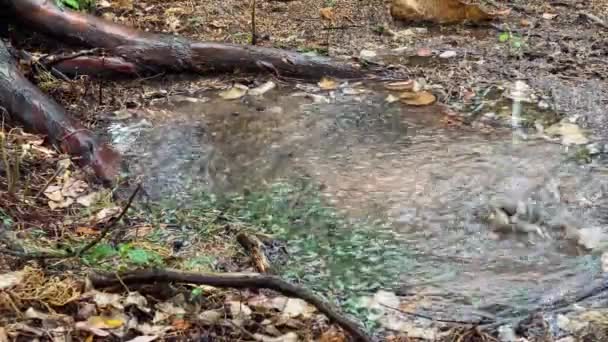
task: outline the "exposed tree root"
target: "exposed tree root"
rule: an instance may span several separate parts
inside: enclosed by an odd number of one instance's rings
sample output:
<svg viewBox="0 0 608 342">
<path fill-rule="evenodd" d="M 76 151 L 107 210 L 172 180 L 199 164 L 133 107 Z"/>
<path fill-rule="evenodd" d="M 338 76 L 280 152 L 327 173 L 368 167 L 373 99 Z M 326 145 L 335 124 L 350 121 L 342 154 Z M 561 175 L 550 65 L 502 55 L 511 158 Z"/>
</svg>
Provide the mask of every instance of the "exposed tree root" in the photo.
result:
<svg viewBox="0 0 608 342">
<path fill-rule="evenodd" d="M 22 75 L 4 43 L 0 40 L 0 104 L 12 118 L 21 123 L 32 132 L 45 135 L 49 143 L 60 148 L 64 152 L 76 157 L 80 165 L 90 165 L 98 176 L 103 180 L 110 181 L 117 175 L 120 165 L 120 155 L 109 146 L 100 142 L 92 132 L 69 116 L 67 112 L 55 101 L 41 91 Z"/>
<path fill-rule="evenodd" d="M 290 77 L 306 79 L 318 79 L 324 76 L 332 76 L 342 78 L 359 78 L 364 74 L 357 68 L 325 58 L 305 56 L 301 54 L 283 50 L 263 47 L 193 41 L 185 38 L 169 35 L 149 33 L 136 30 L 86 14 L 69 11 L 58 8 L 53 1 L 43 0 L 0 0 L 0 6 L 7 8 L 18 22 L 40 32 L 65 40 L 91 47 L 104 49 L 108 56 L 119 57 L 134 64 L 138 71 L 147 73 L 180 72 L 202 73 L 235 71 L 258 72 L 262 71 L 269 72 L 281 77 Z"/>
<path fill-rule="evenodd" d="M 111 286 L 161 282 L 163 283 L 174 282 L 234 288 L 262 288 L 274 290 L 284 295 L 302 299 L 313 305 L 333 322 L 339 325 L 357 341 L 372 341 L 370 337 L 364 332 L 358 324 L 341 314 L 331 305 L 304 288 L 293 285 L 277 277 L 258 274 L 209 274 L 191 273 L 168 270 L 142 270 L 125 273 L 119 275 L 107 274 L 94 274 L 89 277 L 95 287 L 106 287 Z"/>
</svg>

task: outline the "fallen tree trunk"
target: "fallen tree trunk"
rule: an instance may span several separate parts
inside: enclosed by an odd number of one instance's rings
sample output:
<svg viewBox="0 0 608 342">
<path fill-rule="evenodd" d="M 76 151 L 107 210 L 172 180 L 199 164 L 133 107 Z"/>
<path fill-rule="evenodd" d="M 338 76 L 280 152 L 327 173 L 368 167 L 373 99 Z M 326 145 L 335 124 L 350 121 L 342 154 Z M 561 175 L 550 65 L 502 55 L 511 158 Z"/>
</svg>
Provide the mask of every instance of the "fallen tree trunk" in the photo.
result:
<svg viewBox="0 0 608 342">
<path fill-rule="evenodd" d="M 34 30 L 59 38 L 95 48 L 103 48 L 109 56 L 120 57 L 134 64 L 136 69 L 146 73 L 179 72 L 205 73 L 233 71 L 258 72 L 262 71 L 274 73 L 276 76 L 306 79 L 318 79 L 324 76 L 331 76 L 341 78 L 357 78 L 363 75 L 360 70 L 352 66 L 335 62 L 326 58 L 305 56 L 301 54 L 278 49 L 251 46 L 205 42 L 199 42 L 171 35 L 148 33 L 136 30 L 86 14 L 60 9 L 52 0 L 0 0 L 0 4 L 11 13 L 17 22 L 27 26 Z"/>
<path fill-rule="evenodd" d="M 120 165 L 120 155 L 109 146 L 100 142 L 91 131 L 76 121 L 55 101 L 41 91 L 22 75 L 4 43 L 0 39 L 0 106 L 4 108 L 11 118 L 23 124 L 25 128 L 32 132 L 45 135 L 49 143 L 59 148 L 64 152 L 76 157 L 80 165 L 90 165 L 101 180 L 110 181 L 117 175 Z"/>
<path fill-rule="evenodd" d="M 293 285 L 277 277 L 257 274 L 203 274 L 154 269 L 152 270 L 142 270 L 124 273 L 119 275 L 115 274 L 94 274 L 89 277 L 94 287 L 105 287 L 117 285 L 121 286 L 133 284 L 148 284 L 158 282 L 165 283 L 174 282 L 190 284 L 206 285 L 218 287 L 245 288 L 262 288 L 274 290 L 286 296 L 300 298 L 315 306 L 319 311 L 327 316 L 332 322 L 337 324 L 350 334 L 355 340 L 364 342 L 371 341 L 370 337 L 353 321 L 342 315 L 328 303 L 324 301 L 306 289 Z"/>
</svg>

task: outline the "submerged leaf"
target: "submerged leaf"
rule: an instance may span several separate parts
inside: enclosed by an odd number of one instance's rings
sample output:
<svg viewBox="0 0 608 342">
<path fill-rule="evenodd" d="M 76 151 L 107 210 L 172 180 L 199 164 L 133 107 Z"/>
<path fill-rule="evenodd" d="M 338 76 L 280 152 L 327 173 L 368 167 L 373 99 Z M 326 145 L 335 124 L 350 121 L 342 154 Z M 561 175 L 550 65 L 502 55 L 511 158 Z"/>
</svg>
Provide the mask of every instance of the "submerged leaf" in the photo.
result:
<svg viewBox="0 0 608 342">
<path fill-rule="evenodd" d="M 323 90 L 333 90 L 337 88 L 338 87 L 338 83 L 336 80 L 329 78 L 325 77 L 321 79 L 321 80 L 318 84 L 319 87 Z"/>
<path fill-rule="evenodd" d="M 226 100 L 233 100 L 238 99 L 246 95 L 248 90 L 247 86 L 237 84 L 233 87 L 225 91 L 219 93 L 220 97 Z"/>
<path fill-rule="evenodd" d="M 401 98 L 401 102 L 402 102 L 408 105 L 417 106 L 424 106 L 434 104 L 437 98 L 431 93 L 426 91 L 419 91 L 421 92 L 414 93 L 402 94 Z"/>
<path fill-rule="evenodd" d="M 571 123 L 561 122 L 547 128 L 544 132 L 550 136 L 557 136 L 561 137 L 562 144 L 567 145 L 579 145 L 586 144 L 590 141 L 584 135 L 581 129 L 578 125 Z"/>
</svg>

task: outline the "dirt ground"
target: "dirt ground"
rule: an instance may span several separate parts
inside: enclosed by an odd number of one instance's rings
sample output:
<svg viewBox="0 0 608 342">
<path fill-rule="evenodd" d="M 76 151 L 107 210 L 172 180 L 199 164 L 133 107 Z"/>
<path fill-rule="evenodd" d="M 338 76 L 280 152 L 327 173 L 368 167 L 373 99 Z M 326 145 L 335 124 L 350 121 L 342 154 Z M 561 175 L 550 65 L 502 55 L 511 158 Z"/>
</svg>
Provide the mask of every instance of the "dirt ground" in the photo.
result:
<svg viewBox="0 0 608 342">
<path fill-rule="evenodd" d="M 256 28 L 260 45 L 291 49 L 355 61 L 363 50 L 375 51 L 380 57 L 372 62 L 409 78 L 425 80 L 443 103 L 464 116 L 475 116 L 482 112 L 480 105 L 493 110 L 492 88 L 505 87 L 517 79 L 526 81 L 536 95 L 560 114 L 574 119 L 601 141 L 607 140 L 608 117 L 605 109 L 608 104 L 608 28 L 595 19 L 608 23 L 608 1 L 484 1 L 487 9 L 512 8 L 509 15 L 489 25 L 466 25 L 402 24 L 391 19 L 386 1 L 325 0 L 257 1 Z M 83 181 L 88 189 L 73 197 L 74 201 L 86 193 L 101 193 L 105 198 L 101 206 L 114 208 L 118 205 L 112 195 L 119 189 L 107 190 L 98 186 L 89 174 L 70 165 L 60 172 L 54 172 L 65 157 L 45 148 L 38 137 L 5 128 L 3 132 L 3 151 L 6 155 L 0 169 L 0 224 L 14 227 L 10 240 L 22 240 L 39 248 L 55 248 L 67 244 L 81 245 L 100 232 L 97 228 L 108 218 L 93 214 L 102 207 L 81 209 L 70 206 L 51 209 L 44 194 L 50 183 L 62 185 Z M 98 15 L 145 30 L 180 34 L 198 39 L 247 44 L 251 38 L 251 7 L 248 1 L 235 0 L 188 1 L 150 1 L 99 2 Z M 252 79 L 241 75 L 229 75 L 210 79 L 163 77 L 147 80 L 133 80 L 115 83 L 81 80 L 69 83 L 37 77 L 38 84 L 61 102 L 77 117 L 94 127 L 107 115 L 122 109 L 144 106 L 160 94 L 223 87 L 236 80 L 246 82 Z M 60 269 L 67 270 L 58 278 L 39 276 L 31 288 L 12 288 L 0 282 L 0 309 L 10 313 L 0 321 L 0 341 L 4 341 L 3 334 L 42 338 L 50 331 L 58 334 L 65 318 L 36 312 L 25 312 L 32 307 L 42 311 L 51 307 L 48 294 L 32 294 L 33 288 L 53 284 L 65 292 L 81 286 L 82 270 L 74 260 L 59 261 Z M 172 327 L 170 339 L 181 340 L 200 338 L 228 340 L 253 339 L 252 332 L 282 337 L 294 330 L 311 339 L 324 336 L 323 341 L 341 341 L 344 337 L 317 315 L 295 321 L 260 310 L 253 314 L 271 321 L 268 325 L 236 326 L 211 323 L 191 324 L 179 316 L 163 322 L 163 327 Z M 196 255 L 196 250 L 205 250 L 219 259 L 222 271 L 251 270 L 247 258 L 235 247 L 233 234 L 229 234 L 195 242 L 179 258 L 186 259 Z M 230 303 L 239 302 L 241 293 L 223 292 L 191 305 L 230 316 Z M 121 319 L 114 310 L 101 309 L 100 300 L 75 301 L 65 298 L 70 307 L 61 313 L 75 316 L 93 303 L 97 314 L 110 312 L 112 319 Z M 37 262 L 23 262 L 13 257 L 0 258 L 0 269 L 4 272 L 20 270 L 25 264 L 30 275 L 49 265 Z M 151 232 L 150 226 L 157 223 L 135 211 L 127 221 L 123 230 Z M 172 260 L 174 252 L 165 245 L 136 239 L 139 248 Z M 89 326 L 89 333 L 77 335 L 82 340 L 106 340 Z M 335 20 L 326 20 L 320 14 L 320 9 L 332 6 Z M 517 47 L 512 40 L 500 42 L 502 32 L 510 32 L 517 37 Z M 151 304 L 140 307 L 143 312 L 164 312 Z M 253 302 L 260 299 L 260 294 L 248 293 L 244 295 Z M 8 165 L 19 163 L 20 173 L 16 174 Z M 17 193 L 8 191 L 16 176 Z M 431 49 L 431 56 L 420 56 L 421 49 Z M 174 233 L 165 233 L 166 238 L 179 240 Z M 452 53 L 450 58 L 439 57 L 446 51 Z M 170 265 L 184 268 L 183 264 L 176 262 Z M 23 147 L 25 143 L 29 149 L 26 157 Z M 145 333 L 141 324 L 135 330 Z"/>
</svg>

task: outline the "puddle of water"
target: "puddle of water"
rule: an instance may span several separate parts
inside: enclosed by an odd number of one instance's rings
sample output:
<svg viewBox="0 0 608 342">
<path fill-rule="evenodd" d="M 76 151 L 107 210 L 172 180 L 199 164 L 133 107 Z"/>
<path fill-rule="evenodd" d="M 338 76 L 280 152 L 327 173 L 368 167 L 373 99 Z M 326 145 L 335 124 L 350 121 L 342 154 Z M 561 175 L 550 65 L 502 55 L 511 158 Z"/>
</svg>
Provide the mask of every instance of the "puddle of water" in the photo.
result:
<svg viewBox="0 0 608 342">
<path fill-rule="evenodd" d="M 149 194 L 154 197 L 189 200 L 194 193 L 239 191 L 244 187 L 260 188 L 279 179 L 305 177 L 322 187 L 325 200 L 353 221 L 377 222 L 372 225 L 353 225 L 353 230 L 328 231 L 292 225 L 294 235 L 306 236 L 305 243 L 291 250 L 298 262 L 306 262 L 305 273 L 322 274 L 342 282 L 332 284 L 337 293 L 346 286 L 368 291 L 381 287 L 416 292 L 425 289 L 453 295 L 436 299 L 440 303 L 463 304 L 492 311 L 519 304 L 572 283 L 587 282 L 594 276 L 594 264 L 589 257 L 572 250 L 572 244 L 562 239 L 559 230 L 551 230 L 546 238 L 513 234 L 496 235 L 480 217 L 490 202 L 499 197 L 522 201 L 542 208 L 542 221 L 548 226 L 557 226 L 567 221 L 578 227 L 603 227 L 608 219 L 601 207 L 607 199 L 608 176 L 591 168 L 565 163 L 562 146 L 536 141 L 514 143 L 511 133 L 485 135 L 472 131 L 445 129 L 440 124 L 441 116 L 435 106 L 414 109 L 384 102 L 385 95 L 379 92 L 326 95 L 329 103 L 314 103 L 309 99 L 290 96 L 295 90 L 279 90 L 257 98 L 248 97 L 234 101 L 220 100 L 215 93 L 207 93 L 209 101 L 154 108 L 159 115 L 150 115 L 145 126 L 138 122 L 115 122 L 110 128 L 116 144 L 125 151 L 132 172 L 144 176 Z M 310 254 L 307 248 L 324 251 Z M 379 232 L 364 232 L 374 226 Z"/>
</svg>

